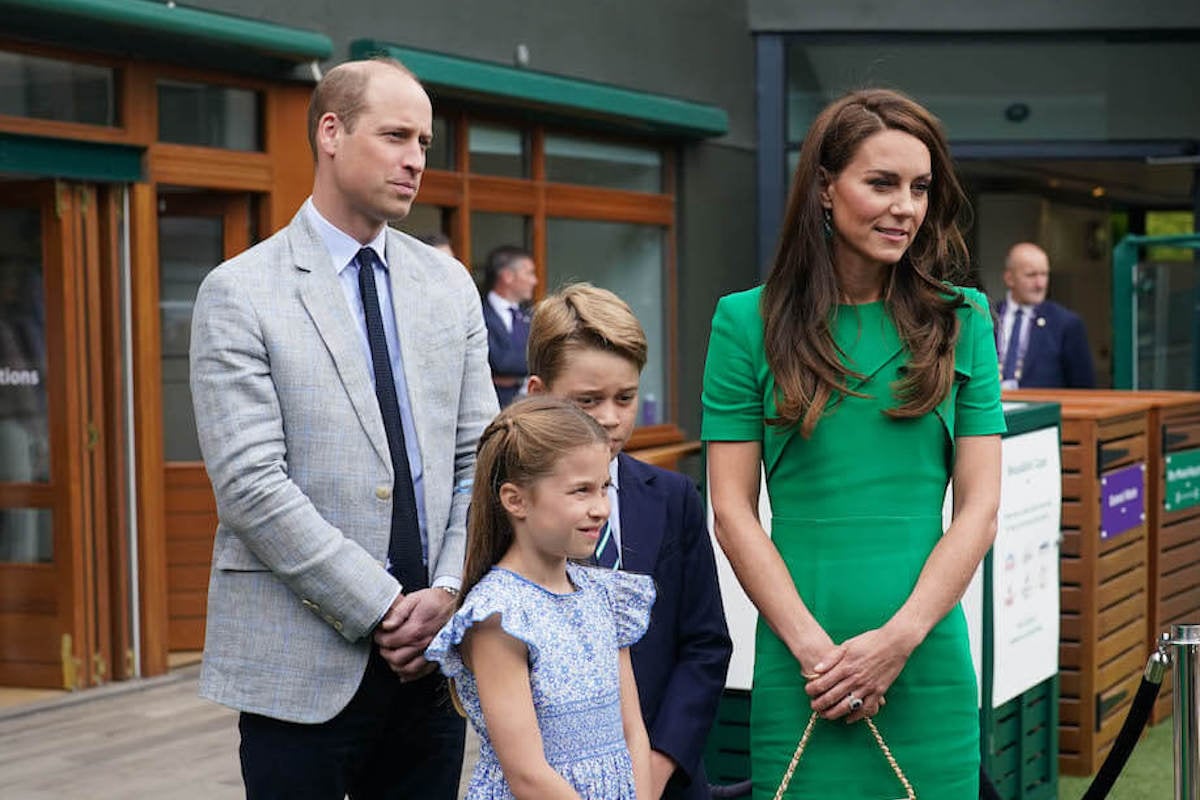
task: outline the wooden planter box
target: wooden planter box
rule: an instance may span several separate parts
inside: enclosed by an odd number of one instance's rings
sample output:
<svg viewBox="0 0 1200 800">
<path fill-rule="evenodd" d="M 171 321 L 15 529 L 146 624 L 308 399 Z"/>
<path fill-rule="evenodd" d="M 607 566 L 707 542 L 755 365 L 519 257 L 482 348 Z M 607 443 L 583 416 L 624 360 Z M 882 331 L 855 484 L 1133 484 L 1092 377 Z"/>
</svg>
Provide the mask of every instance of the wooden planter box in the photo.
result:
<svg viewBox="0 0 1200 800">
<path fill-rule="evenodd" d="M 1054 399 L 1062 404 L 1062 509 L 1059 752 L 1060 772 L 1071 775 L 1090 775 L 1098 769 L 1117 734 L 1136 691 L 1146 660 L 1149 561 L 1145 501 L 1149 402 L 1135 400 L 1074 398 L 1065 395 L 1017 391 L 1004 393 L 1005 400 L 1028 401 Z M 1108 515 L 1102 514 L 1102 505 L 1121 494 L 1117 487 L 1132 479 L 1138 489 L 1126 503 L 1112 506 Z M 1113 525 L 1113 511 L 1125 510 L 1122 524 Z"/>
<path fill-rule="evenodd" d="M 1179 497 L 1179 481 L 1173 482 L 1173 497 L 1167 497 L 1168 459 L 1180 466 L 1200 462 L 1200 392 L 1096 390 L 1021 390 L 1018 395 L 1035 394 L 1068 402 L 1105 401 L 1123 402 L 1133 399 L 1150 403 L 1148 427 L 1148 477 L 1146 491 L 1148 534 L 1148 590 L 1149 606 L 1147 618 L 1146 651 L 1155 646 L 1159 636 L 1173 624 L 1200 622 L 1200 497 Z M 1156 724 L 1172 716 L 1173 681 L 1167 675 L 1153 710 L 1151 721 Z"/>
</svg>

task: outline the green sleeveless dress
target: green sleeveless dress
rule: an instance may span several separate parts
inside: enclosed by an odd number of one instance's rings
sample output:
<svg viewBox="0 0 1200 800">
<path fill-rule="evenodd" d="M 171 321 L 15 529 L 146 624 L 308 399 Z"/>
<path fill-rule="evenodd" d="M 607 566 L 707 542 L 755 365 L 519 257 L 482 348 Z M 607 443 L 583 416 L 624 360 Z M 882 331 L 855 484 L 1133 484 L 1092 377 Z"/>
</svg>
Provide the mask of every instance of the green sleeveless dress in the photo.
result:
<svg viewBox="0 0 1200 800">
<path fill-rule="evenodd" d="M 961 309 L 953 390 L 933 412 L 915 420 L 892 420 L 882 412 L 896 405 L 891 389 L 908 359 L 883 303 L 838 307 L 832 331 L 850 366 L 865 377 L 851 386 L 869 397 L 840 397 L 823 416 L 811 438 L 764 423 L 775 415 L 774 386 L 763 352 L 760 288 L 722 298 L 715 313 L 704 379 L 704 441 L 760 441 L 772 513 L 772 537 L 806 605 L 836 643 L 884 624 L 910 595 L 925 561 L 942 534 L 942 508 L 957 436 L 992 435 L 1004 432 L 996 352 L 987 301 L 979 292 L 962 288 L 969 305 Z M 979 728 L 977 690 L 962 610 L 956 606 L 918 647 L 887 694 L 887 703 L 874 720 L 920 800 L 967 800 L 978 796 Z M 773 797 L 811 711 L 799 665 L 768 626 L 759 620 L 751 708 L 751 755 L 755 800 Z M 786 797 L 819 800 L 888 800 L 905 794 L 866 725 L 819 720 Z"/>
</svg>

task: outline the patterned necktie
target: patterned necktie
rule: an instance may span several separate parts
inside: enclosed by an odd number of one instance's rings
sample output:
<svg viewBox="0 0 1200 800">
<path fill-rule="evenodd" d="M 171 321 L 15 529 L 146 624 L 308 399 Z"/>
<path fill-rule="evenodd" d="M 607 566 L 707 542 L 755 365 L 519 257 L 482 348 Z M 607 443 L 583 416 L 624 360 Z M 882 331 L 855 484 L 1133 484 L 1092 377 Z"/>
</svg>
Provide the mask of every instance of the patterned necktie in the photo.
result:
<svg viewBox="0 0 1200 800">
<path fill-rule="evenodd" d="M 530 324 L 524 313 L 517 306 L 511 306 L 510 310 L 512 326 L 512 340 L 514 344 L 519 344 L 523 350 L 528 338 L 530 328 Z"/>
<path fill-rule="evenodd" d="M 410 593 L 428 586 L 428 579 L 423 557 L 415 495 L 391 363 L 374 276 L 374 252 L 369 248 L 361 248 L 355 260 L 359 267 L 358 280 L 367 328 L 377 398 L 382 416 L 394 472 L 393 503 L 388 555 L 390 572 L 400 581 L 404 593 Z"/>
<path fill-rule="evenodd" d="M 1025 310 L 1019 307 L 1016 312 L 1008 339 L 1002 370 L 1002 380 L 1011 380 L 1018 379 L 1016 375 L 1023 341 Z"/>
<path fill-rule="evenodd" d="M 610 569 L 619 569 L 621 565 L 620 550 L 615 537 L 612 532 L 611 524 L 606 521 L 597 545 L 595 557 L 599 566 Z"/>
</svg>

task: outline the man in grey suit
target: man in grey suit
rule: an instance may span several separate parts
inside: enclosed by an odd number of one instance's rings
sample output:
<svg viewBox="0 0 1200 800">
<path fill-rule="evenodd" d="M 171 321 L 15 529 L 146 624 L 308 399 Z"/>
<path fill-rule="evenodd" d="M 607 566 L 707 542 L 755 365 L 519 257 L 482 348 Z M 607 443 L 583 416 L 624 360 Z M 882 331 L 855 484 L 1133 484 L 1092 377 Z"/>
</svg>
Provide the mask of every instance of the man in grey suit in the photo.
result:
<svg viewBox="0 0 1200 800">
<path fill-rule="evenodd" d="M 473 282 L 460 263 L 385 225 L 408 214 L 420 184 L 432 131 L 431 102 L 417 79 L 396 61 L 349 62 L 332 69 L 315 89 L 309 115 L 309 135 L 316 162 L 313 194 L 284 230 L 213 270 L 201 286 L 194 310 L 191 351 L 192 387 L 202 452 L 216 495 L 220 523 L 215 537 L 201 695 L 240 710 L 242 774 L 249 798 L 454 798 L 461 766 L 464 726 L 447 701 L 445 682 L 423 658 L 425 645 L 452 613 L 460 584 L 468 504 L 477 438 L 498 409 L 487 362 L 487 336 Z"/>
</svg>

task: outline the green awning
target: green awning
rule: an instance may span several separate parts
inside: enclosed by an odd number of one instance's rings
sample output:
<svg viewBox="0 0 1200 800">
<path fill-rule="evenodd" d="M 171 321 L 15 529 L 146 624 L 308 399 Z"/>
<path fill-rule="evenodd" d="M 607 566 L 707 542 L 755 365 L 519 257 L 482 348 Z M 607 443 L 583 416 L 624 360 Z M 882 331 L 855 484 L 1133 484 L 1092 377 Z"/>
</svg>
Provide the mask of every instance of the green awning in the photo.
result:
<svg viewBox="0 0 1200 800">
<path fill-rule="evenodd" d="M 495 106 L 531 110 L 553 118 L 576 122 L 591 120 L 606 127 L 670 136 L 704 138 L 721 136 L 728 132 L 728 115 L 722 108 L 673 97 L 632 90 L 615 86 L 474 60 L 361 38 L 351 44 L 351 58 L 385 55 L 399 59 L 428 86 L 440 95 L 460 97 Z"/>
<path fill-rule="evenodd" d="M 0 133 L 0 174 L 31 176 L 103 182 L 133 183 L 145 180 L 143 168 L 143 149 L 135 146 L 5 133 Z"/>
<path fill-rule="evenodd" d="M 149 58 L 238 71 L 273 74 L 292 69 L 296 64 L 327 59 L 333 54 L 332 41 L 324 34 L 243 17 L 213 12 L 155 0 L 0 0 L 0 18 L 4 19 L 5 34 L 46 43 L 76 47 L 118 55 Z"/>
</svg>

